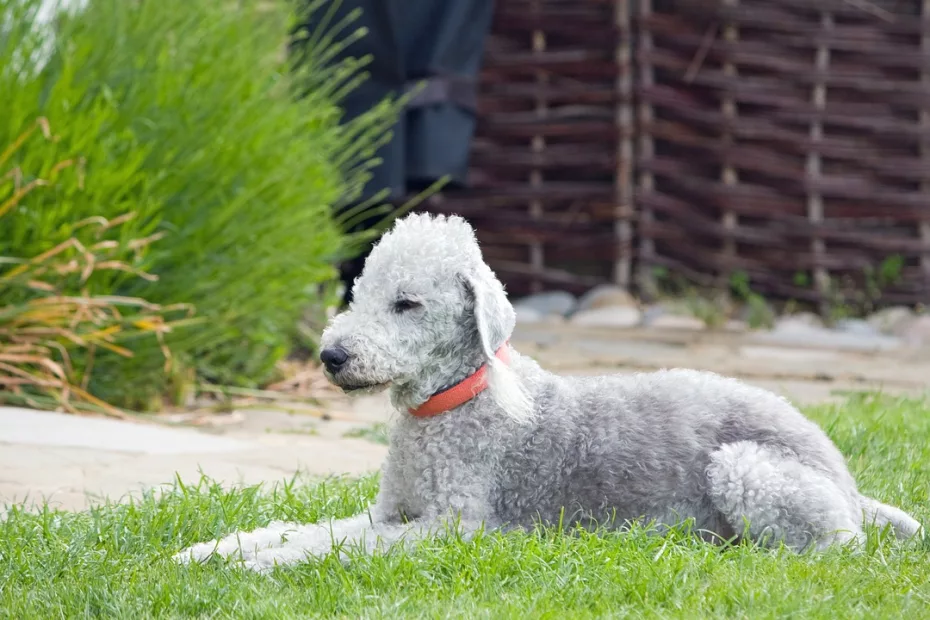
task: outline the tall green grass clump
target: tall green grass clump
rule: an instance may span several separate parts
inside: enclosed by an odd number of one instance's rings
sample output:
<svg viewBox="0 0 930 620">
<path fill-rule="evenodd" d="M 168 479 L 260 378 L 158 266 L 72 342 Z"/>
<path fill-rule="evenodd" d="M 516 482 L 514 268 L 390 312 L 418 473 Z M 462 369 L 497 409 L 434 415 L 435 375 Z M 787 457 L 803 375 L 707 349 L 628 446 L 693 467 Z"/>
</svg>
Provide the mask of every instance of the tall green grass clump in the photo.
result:
<svg viewBox="0 0 930 620">
<path fill-rule="evenodd" d="M 297 67 L 283 52 L 293 17 L 285 3 L 160 0 L 156 2 L 88 0 L 82 9 L 60 13 L 52 23 L 43 22 L 39 0 L 0 0 L 0 144 L 8 144 L 44 116 L 57 135 L 54 141 L 32 142 L 13 156 L 11 165 L 42 178 L 66 157 L 80 156 L 84 177 L 82 185 L 58 186 L 26 196 L 0 226 L 0 256 L 35 256 L 71 238 L 76 224 L 90 217 L 112 219 L 130 211 L 136 216 L 119 228 L 124 240 L 160 236 L 137 267 L 158 277 L 151 282 L 117 271 L 103 273 L 87 284 L 91 293 L 140 297 L 157 304 L 191 303 L 201 320 L 194 326 L 174 332 L 169 343 L 178 361 L 173 376 L 163 372 L 163 359 L 156 356 L 100 359 L 89 389 L 96 395 L 132 408 L 152 407 L 185 364 L 205 380 L 242 385 L 259 384 L 272 377 L 276 363 L 290 351 L 301 312 L 334 276 L 333 259 L 351 249 L 331 208 L 358 195 L 374 152 L 395 118 L 396 106 L 387 101 L 361 119 L 340 127 L 339 98 L 362 79 L 357 60 L 332 67 L 327 61 L 351 37 L 362 36 L 348 24 L 331 24 L 311 37 Z M 314 10 L 328 10 L 322 1 Z"/>
<path fill-rule="evenodd" d="M 98 355 L 131 359 L 137 355 L 163 358 L 163 368 L 170 372 L 173 359 L 166 343 L 166 335 L 190 322 L 192 309 L 184 306 L 162 307 L 139 298 L 87 294 L 93 280 L 110 271 L 145 280 L 158 279 L 136 267 L 159 235 L 127 240 L 119 230 L 136 216 L 131 211 L 109 221 L 97 216 L 75 223 L 73 237 L 40 254 L 26 257 L 0 256 L 0 297 L 7 301 L 0 309 L 0 402 L 79 412 L 90 411 L 121 417 L 126 415 L 87 391 Z M 54 138 L 45 119 L 39 118 L 33 128 L 10 145 L 0 148 L 0 227 L 18 205 L 33 194 L 70 183 L 82 184 L 81 161 L 70 159 L 59 162 L 48 177 L 23 181 L 26 174 L 21 168 L 5 169 L 9 159 L 38 139 Z"/>
</svg>

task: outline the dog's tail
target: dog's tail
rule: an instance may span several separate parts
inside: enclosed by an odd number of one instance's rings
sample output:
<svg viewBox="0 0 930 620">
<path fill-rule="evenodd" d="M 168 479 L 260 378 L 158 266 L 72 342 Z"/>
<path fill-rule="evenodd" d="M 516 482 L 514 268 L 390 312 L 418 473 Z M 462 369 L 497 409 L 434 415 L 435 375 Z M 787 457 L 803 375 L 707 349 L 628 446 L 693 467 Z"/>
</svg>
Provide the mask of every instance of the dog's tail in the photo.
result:
<svg viewBox="0 0 930 620">
<path fill-rule="evenodd" d="M 873 523 L 879 527 L 891 526 L 897 539 L 909 539 L 919 532 L 921 527 L 919 522 L 903 511 L 895 507 L 890 506 L 868 497 L 860 495 L 860 502 L 864 515 L 866 523 Z"/>
</svg>

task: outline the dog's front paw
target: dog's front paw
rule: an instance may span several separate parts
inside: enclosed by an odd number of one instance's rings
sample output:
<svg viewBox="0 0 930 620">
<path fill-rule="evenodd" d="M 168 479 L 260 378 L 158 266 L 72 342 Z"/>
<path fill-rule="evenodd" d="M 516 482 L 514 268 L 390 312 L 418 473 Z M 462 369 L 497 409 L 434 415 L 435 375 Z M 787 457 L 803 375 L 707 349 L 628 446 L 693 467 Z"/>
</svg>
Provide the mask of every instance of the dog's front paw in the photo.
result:
<svg viewBox="0 0 930 620">
<path fill-rule="evenodd" d="M 277 565 L 274 561 L 267 559 L 262 559 L 254 555 L 251 559 L 245 560 L 238 565 L 245 569 L 260 574 L 266 574 L 272 571 Z"/>
<path fill-rule="evenodd" d="M 195 544 L 179 552 L 173 556 L 173 560 L 181 564 L 186 565 L 193 563 L 201 563 L 207 560 L 217 552 L 219 542 L 215 540 L 207 542 Z"/>
<path fill-rule="evenodd" d="M 241 565 L 245 568 L 260 573 L 266 573 L 277 567 L 284 567 L 296 565 L 309 560 L 317 555 L 310 550 L 298 547 L 280 547 L 258 550 L 248 557 L 244 557 Z"/>
<path fill-rule="evenodd" d="M 288 534 L 296 530 L 299 526 L 295 524 L 279 521 L 275 521 L 265 527 L 249 532 L 243 532 L 231 534 L 221 539 L 196 544 L 180 552 L 174 556 L 175 561 L 184 564 L 195 562 L 202 563 L 215 555 L 226 559 L 245 561 L 251 559 L 260 552 L 286 543 Z"/>
</svg>

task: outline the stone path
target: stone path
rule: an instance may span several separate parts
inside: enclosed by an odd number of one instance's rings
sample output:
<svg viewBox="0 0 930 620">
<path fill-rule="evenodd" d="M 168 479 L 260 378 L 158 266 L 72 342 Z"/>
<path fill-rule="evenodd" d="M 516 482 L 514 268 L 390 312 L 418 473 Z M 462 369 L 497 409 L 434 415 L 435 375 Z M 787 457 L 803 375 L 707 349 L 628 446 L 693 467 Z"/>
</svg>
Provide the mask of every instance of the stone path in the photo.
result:
<svg viewBox="0 0 930 620">
<path fill-rule="evenodd" d="M 196 482 L 202 474 L 230 485 L 281 481 L 299 472 L 311 476 L 338 474 L 356 475 L 376 470 L 386 454 L 386 447 L 366 440 L 341 437 L 347 430 L 371 424 L 361 412 L 356 423 L 332 422 L 320 424 L 316 419 L 273 411 L 249 411 L 236 426 L 210 432 L 188 428 L 84 417 L 14 408 L 0 408 L 0 507 L 11 502 L 32 504 L 45 502 L 64 509 L 82 509 L 104 497 L 118 500 L 138 491 L 172 482 L 176 475 L 186 482 Z M 388 415 L 369 402 L 367 415 L 382 420 Z"/>
<path fill-rule="evenodd" d="M 800 339 L 778 339 L 770 333 L 736 333 L 707 331 L 630 329 L 626 330 L 587 329 L 562 324 L 541 326 L 519 326 L 511 340 L 519 350 L 532 356 L 549 370 L 566 374 L 630 373 L 676 367 L 698 368 L 736 377 L 783 394 L 800 405 L 842 398 L 849 392 L 875 390 L 916 395 L 926 393 L 930 387 L 930 346 L 889 350 L 865 347 L 861 340 L 819 342 Z"/>
<path fill-rule="evenodd" d="M 0 503 L 47 501 L 64 509 L 81 509 L 103 497 L 119 499 L 143 489 L 169 482 L 178 474 L 185 481 L 197 481 L 201 472 L 226 484 L 276 482 L 300 472 L 313 476 L 375 471 L 386 453 L 386 446 L 366 439 L 345 437 L 346 433 L 389 420 L 391 413 L 384 396 L 338 403 L 339 414 L 329 421 L 307 415 L 270 410 L 247 410 L 214 419 L 233 423 L 197 428 L 90 418 L 12 408 L 0 408 Z M 930 391 L 930 347 L 887 350 L 840 342 L 781 341 L 773 336 L 685 330 L 620 330 L 581 328 L 568 325 L 535 324 L 518 328 L 513 338 L 514 345 L 549 369 L 565 374 L 628 373 L 671 367 L 692 367 L 728 374 L 782 393 L 802 405 L 843 398 L 849 392 L 880 389 L 892 393 L 920 395 Z M 162 420 L 178 420 L 166 415 Z"/>
</svg>

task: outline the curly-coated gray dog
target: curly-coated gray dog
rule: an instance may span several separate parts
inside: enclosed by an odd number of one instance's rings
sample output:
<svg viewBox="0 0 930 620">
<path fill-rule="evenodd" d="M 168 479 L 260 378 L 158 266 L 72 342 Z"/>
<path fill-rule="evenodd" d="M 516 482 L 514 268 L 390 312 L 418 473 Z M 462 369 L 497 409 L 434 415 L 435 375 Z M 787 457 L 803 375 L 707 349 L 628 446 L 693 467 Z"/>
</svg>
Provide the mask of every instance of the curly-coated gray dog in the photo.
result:
<svg viewBox="0 0 930 620">
<path fill-rule="evenodd" d="M 710 540 L 750 539 L 763 544 L 783 543 L 796 551 L 861 540 L 864 521 L 891 526 L 900 539 L 915 535 L 920 525 L 904 512 L 861 495 L 840 453 L 823 431 L 780 396 L 712 373 L 673 369 L 644 375 L 573 378 L 553 375 L 509 347 L 516 317 L 502 286 L 483 259 L 471 227 L 462 219 L 415 214 L 398 221 L 372 252 L 356 285 L 354 302 L 324 332 L 322 358 L 329 379 L 348 392 L 388 389 L 398 413 L 377 499 L 364 514 L 313 526 L 275 522 L 261 529 L 194 546 L 178 555 L 181 561 L 201 560 L 215 554 L 238 559 L 251 569 L 262 570 L 353 547 L 368 551 L 417 540 L 454 528 L 467 535 L 481 528 L 529 528 L 536 524 L 567 525 L 624 524 L 641 520 L 669 526 L 691 518 L 696 531 Z"/>
</svg>

